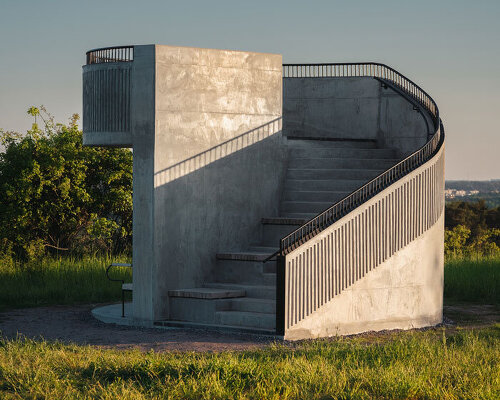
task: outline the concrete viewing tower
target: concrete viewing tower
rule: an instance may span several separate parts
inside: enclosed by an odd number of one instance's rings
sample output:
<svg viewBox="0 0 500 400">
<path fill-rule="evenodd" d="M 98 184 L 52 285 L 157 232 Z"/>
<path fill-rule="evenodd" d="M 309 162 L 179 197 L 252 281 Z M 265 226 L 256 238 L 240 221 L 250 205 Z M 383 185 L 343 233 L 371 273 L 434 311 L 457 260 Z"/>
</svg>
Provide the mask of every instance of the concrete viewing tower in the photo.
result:
<svg viewBox="0 0 500 400">
<path fill-rule="evenodd" d="M 90 50 L 83 71 L 83 128 L 85 145 L 129 147 L 133 149 L 133 303 L 127 320 L 139 325 L 176 326 L 205 326 L 269 333 L 291 340 L 385 329 L 404 329 L 433 325 L 442 322 L 444 206 L 444 132 L 435 102 L 424 90 L 389 66 L 373 63 L 283 65 L 281 55 L 155 45 L 141 45 Z"/>
</svg>

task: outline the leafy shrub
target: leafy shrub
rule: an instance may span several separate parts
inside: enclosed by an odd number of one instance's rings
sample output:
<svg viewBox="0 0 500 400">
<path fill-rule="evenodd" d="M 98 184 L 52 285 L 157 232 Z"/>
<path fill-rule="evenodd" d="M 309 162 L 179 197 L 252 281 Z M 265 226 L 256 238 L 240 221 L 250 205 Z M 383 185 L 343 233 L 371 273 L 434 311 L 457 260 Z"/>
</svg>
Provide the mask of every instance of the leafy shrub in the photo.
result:
<svg viewBox="0 0 500 400">
<path fill-rule="evenodd" d="M 56 124 L 43 107 L 37 108 L 33 107 L 27 112 L 36 118 L 31 130 L 23 136 L 17 133 L 0 131 L 0 139 L 6 150 L 0 155 L 0 240 L 10 243 L 9 251 L 5 253 L 25 261 L 39 258 L 48 253 L 79 255 L 101 253 L 130 252 L 132 229 L 132 153 L 127 149 L 91 148 L 82 146 L 82 132 L 77 128 L 78 115 L 73 115 L 68 125 Z M 41 129 L 36 122 L 37 116 L 44 122 Z"/>
</svg>

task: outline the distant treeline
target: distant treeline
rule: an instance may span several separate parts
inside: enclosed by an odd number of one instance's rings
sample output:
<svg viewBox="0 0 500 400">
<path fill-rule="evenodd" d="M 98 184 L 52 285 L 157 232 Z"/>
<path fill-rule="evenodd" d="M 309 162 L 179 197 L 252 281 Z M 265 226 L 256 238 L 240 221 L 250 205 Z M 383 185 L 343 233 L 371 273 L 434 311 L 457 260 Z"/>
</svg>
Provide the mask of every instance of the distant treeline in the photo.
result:
<svg viewBox="0 0 500 400">
<path fill-rule="evenodd" d="M 447 189 L 464 190 L 469 191 L 473 190 L 477 190 L 480 192 L 500 192 L 500 179 L 496 179 L 492 180 L 477 181 L 455 180 L 450 180 L 445 182 L 445 188 Z"/>
<path fill-rule="evenodd" d="M 475 202 L 457 201 L 447 202 L 445 209 L 445 254 L 448 256 L 457 256 L 461 257 L 474 256 L 492 256 L 500 254 L 500 207 L 489 208 L 484 200 L 478 200 Z"/>
</svg>

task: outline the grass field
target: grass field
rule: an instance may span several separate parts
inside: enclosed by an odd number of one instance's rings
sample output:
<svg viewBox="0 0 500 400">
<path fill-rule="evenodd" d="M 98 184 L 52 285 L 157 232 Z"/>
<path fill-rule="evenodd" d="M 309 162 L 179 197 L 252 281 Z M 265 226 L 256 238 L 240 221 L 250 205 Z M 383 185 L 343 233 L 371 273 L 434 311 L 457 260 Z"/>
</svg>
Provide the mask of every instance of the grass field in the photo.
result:
<svg viewBox="0 0 500 400">
<path fill-rule="evenodd" d="M 444 296 L 447 301 L 470 302 L 476 302 L 484 304 L 500 304 L 500 258 L 482 258 L 478 257 L 470 259 L 453 259 L 449 260 L 445 263 L 444 278 Z"/>
<path fill-rule="evenodd" d="M 108 281 L 105 275 L 106 267 L 112 262 L 130 262 L 124 257 L 114 257 L 112 261 L 104 257 L 88 257 L 80 260 L 74 259 L 45 259 L 33 266 L 24 266 L 0 265 L 0 309 L 46 305 L 105 302 L 119 300 L 121 295 L 120 283 Z M 131 272 L 129 268 L 113 269 L 113 277 L 131 281 Z"/>
<path fill-rule="evenodd" d="M 476 330 L 456 330 L 447 332 L 443 329 L 415 332 L 402 332 L 369 339 L 362 337 L 312 341 L 293 345 L 273 345 L 266 349 L 257 351 L 210 353 L 163 353 L 131 351 L 104 350 L 93 347 L 67 345 L 26 340 L 0 341 L 0 398 L 5 399 L 148 399 L 152 398 L 173 399 L 394 399 L 500 399 L 500 325 Z"/>
<path fill-rule="evenodd" d="M 34 267 L 28 268 L 0 266 L 0 309 L 45 305 L 87 303 L 118 301 L 121 295 L 119 283 L 108 281 L 105 276 L 105 269 L 112 261 L 106 258 L 85 258 L 81 260 L 63 259 L 46 259 Z M 445 298 L 454 301 L 469 301 L 493 304 L 500 304 L 500 259 L 478 259 L 460 259 L 448 260 L 445 265 L 445 287 L 444 292 Z M 113 270 L 113 276 L 122 278 L 131 282 L 131 271 L 127 268 L 120 270 Z M 114 257 L 112 262 L 131 262 L 125 257 Z"/>
<path fill-rule="evenodd" d="M 500 398 L 500 324 L 478 327 L 437 328 L 428 330 L 310 341 L 291 345 L 275 344 L 263 350 L 213 353 L 143 353 L 131 350 L 108 350 L 91 347 L 22 339 L 14 340 L 0 339 L 0 399 L 151 399 L 374 399 L 496 399 Z M 0 267 L 0 307 L 9 308 L 53 304 L 65 304 L 113 301 L 120 299 L 120 284 L 107 281 L 104 274 L 110 259 L 87 258 L 82 260 L 45 260 L 34 268 Z M 458 260 L 448 260 L 445 267 L 445 295 L 448 301 L 468 301 L 485 304 L 499 304 L 499 259 Z M 124 269 L 119 275 L 130 281 L 130 270 Z M 112 260 L 126 262 L 124 257 Z"/>
</svg>

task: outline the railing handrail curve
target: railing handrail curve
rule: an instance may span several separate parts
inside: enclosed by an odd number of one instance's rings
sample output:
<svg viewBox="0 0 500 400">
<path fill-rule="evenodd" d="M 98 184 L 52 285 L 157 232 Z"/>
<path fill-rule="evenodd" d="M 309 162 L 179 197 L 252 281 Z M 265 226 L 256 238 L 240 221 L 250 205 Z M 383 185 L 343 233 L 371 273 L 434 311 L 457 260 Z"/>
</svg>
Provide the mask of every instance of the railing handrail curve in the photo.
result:
<svg viewBox="0 0 500 400">
<path fill-rule="evenodd" d="M 384 189 L 426 162 L 439 150 L 443 141 L 444 133 L 441 128 L 442 124 L 439 117 L 439 110 L 436 103 L 425 91 L 412 81 L 392 68 L 380 63 L 371 62 L 367 63 L 339 63 L 317 64 L 283 64 L 283 78 L 311 78 L 334 77 L 371 77 L 381 79 L 407 93 L 430 113 L 433 120 L 435 131 L 426 143 L 414 152 L 406 157 L 342 199 L 338 201 L 292 232 L 280 239 L 279 251 L 268 258 L 272 258 L 275 254 L 285 255 L 305 242 L 318 234 L 329 226 Z M 342 67 L 342 74 L 336 76 L 331 73 L 339 72 Z M 411 85 L 413 90 L 407 90 Z M 330 67 L 330 74 L 327 74 Z M 368 70 L 371 74 L 366 73 Z M 297 68 L 294 72 L 293 68 Z"/>
</svg>

